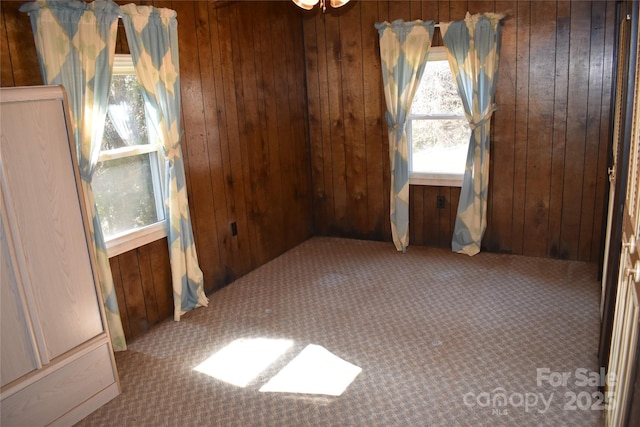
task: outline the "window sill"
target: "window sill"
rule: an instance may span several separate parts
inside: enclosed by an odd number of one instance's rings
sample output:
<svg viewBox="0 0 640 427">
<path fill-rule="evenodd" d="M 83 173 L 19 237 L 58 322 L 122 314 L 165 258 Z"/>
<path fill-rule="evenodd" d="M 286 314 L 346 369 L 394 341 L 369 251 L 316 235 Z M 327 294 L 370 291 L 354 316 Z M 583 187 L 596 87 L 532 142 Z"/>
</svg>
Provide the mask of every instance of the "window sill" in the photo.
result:
<svg viewBox="0 0 640 427">
<path fill-rule="evenodd" d="M 409 183 L 412 185 L 439 186 L 454 187 L 461 187 L 463 180 L 463 174 L 441 174 L 419 173 L 411 172 L 409 176 Z"/>
<path fill-rule="evenodd" d="M 151 225 L 133 230 L 113 237 L 106 242 L 107 252 L 109 258 L 113 257 L 155 241 L 167 236 L 166 230 L 165 221 L 161 221 Z"/>
</svg>

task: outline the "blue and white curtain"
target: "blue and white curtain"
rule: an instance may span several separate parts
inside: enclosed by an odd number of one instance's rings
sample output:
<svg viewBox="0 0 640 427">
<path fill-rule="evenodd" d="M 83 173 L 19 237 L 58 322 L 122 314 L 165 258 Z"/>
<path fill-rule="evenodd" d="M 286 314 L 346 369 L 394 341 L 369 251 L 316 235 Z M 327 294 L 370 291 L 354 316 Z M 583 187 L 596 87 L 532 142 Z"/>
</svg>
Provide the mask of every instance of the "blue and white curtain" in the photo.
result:
<svg viewBox="0 0 640 427">
<path fill-rule="evenodd" d="M 117 19 L 122 15 L 138 79 L 143 89 L 148 122 L 155 125 L 166 160 L 165 202 L 174 297 L 174 319 L 178 321 L 183 313 L 198 306 L 206 306 L 208 301 L 204 293 L 202 272 L 199 268 L 189 213 L 186 185 L 180 142 L 180 90 L 176 11 L 148 6 L 125 5 L 121 8 L 111 0 L 97 0 L 90 4 L 79 0 L 40 0 L 22 5 L 21 11 L 29 12 L 44 84 L 63 84 L 67 93 L 83 187 L 92 224 L 90 228 L 95 246 L 99 279 L 109 328 L 114 350 L 126 350 L 126 344 L 113 284 L 109 261 L 91 186 L 92 176 L 98 160 L 104 129 L 117 33 Z"/>
<path fill-rule="evenodd" d="M 178 321 L 183 313 L 199 306 L 207 306 L 208 302 L 203 289 L 203 274 L 199 267 L 190 219 L 181 146 L 180 109 L 180 87 L 176 12 L 172 10 L 129 4 L 121 7 L 127 39 L 138 79 L 142 87 L 146 110 L 151 119 L 149 122 L 157 126 L 155 133 L 159 135 L 166 162 L 165 205 L 174 297 L 174 320 Z"/>
<path fill-rule="evenodd" d="M 113 284 L 109 262 L 91 185 L 93 172 L 97 163 L 103 135 L 115 48 L 119 7 L 110 1 L 97 0 L 90 4 L 79 1 L 51 1 L 42 0 L 21 6 L 21 11 L 29 12 L 44 83 L 48 85 L 64 85 L 67 94 L 82 185 L 90 221 L 89 226 L 95 249 L 99 281 L 112 342 L 114 350 L 126 350 L 126 344 Z"/>
<path fill-rule="evenodd" d="M 475 256 L 480 251 L 482 238 L 486 228 L 487 196 L 489 176 L 490 138 L 490 120 L 495 109 L 494 100 L 498 72 L 501 20 L 505 15 L 489 13 L 471 15 L 467 13 L 464 20 L 440 24 L 440 28 L 447 51 L 450 67 L 472 131 L 452 242 L 452 251 Z"/>
<path fill-rule="evenodd" d="M 404 252 L 409 244 L 409 165 L 406 129 L 406 121 L 416 92 L 427 61 L 428 54 L 431 44 L 435 25 L 433 21 L 418 21 L 407 22 L 397 20 L 391 23 L 386 22 L 376 23 L 375 28 L 379 31 L 381 64 L 387 112 L 386 117 L 388 129 L 391 181 L 390 216 L 393 240 L 397 250 Z"/>
</svg>

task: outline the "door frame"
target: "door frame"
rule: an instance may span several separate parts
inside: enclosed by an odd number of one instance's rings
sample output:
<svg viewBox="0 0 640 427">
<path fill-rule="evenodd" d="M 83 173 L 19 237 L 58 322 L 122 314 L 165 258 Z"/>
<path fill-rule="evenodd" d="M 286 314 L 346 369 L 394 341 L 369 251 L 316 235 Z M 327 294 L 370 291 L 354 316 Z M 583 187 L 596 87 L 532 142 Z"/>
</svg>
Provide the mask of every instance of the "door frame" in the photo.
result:
<svg viewBox="0 0 640 427">
<path fill-rule="evenodd" d="M 623 110 L 621 117 L 622 122 L 619 137 L 617 160 L 614 173 L 616 177 L 611 228 L 609 236 L 609 251 L 605 254 L 607 265 L 606 277 L 602 276 L 602 284 L 604 291 L 599 346 L 598 354 L 600 367 L 608 367 L 613 322 L 617 292 L 617 285 L 622 247 L 624 206 L 627 186 L 629 157 L 633 115 L 634 87 L 635 78 L 637 71 L 631 64 L 635 64 L 637 53 L 635 42 L 638 30 L 638 11 L 632 2 L 625 1 L 617 3 L 616 14 L 616 21 L 618 25 L 616 29 L 616 51 L 612 98 L 613 112 L 610 125 L 613 133 L 616 100 L 618 96 L 623 96 L 620 105 Z M 617 69 L 619 49 L 624 42 L 625 54 L 622 70 Z M 617 80 L 620 73 L 623 77 L 623 91 L 617 92 Z M 625 40 L 619 40 L 621 32 L 620 25 L 626 25 Z M 610 153 L 609 167 L 613 158 L 614 154 Z"/>
</svg>

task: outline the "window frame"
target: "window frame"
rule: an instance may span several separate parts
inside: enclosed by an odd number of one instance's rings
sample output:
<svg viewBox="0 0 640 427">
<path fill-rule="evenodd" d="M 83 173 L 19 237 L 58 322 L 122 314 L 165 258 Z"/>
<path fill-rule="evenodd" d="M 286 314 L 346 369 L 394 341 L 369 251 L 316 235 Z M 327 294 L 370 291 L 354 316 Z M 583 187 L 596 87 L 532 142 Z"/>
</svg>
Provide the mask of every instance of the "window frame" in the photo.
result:
<svg viewBox="0 0 640 427">
<path fill-rule="evenodd" d="M 465 115 L 437 114 L 413 114 L 409 113 L 407 117 L 406 133 L 407 137 L 409 162 L 409 184 L 414 185 L 439 186 L 462 187 L 464 172 L 463 170 L 460 174 L 413 172 L 412 120 L 456 120 L 463 119 L 468 123 Z M 445 46 L 433 46 L 430 50 L 427 62 L 448 60 Z"/>
<path fill-rule="evenodd" d="M 113 257 L 161 239 L 167 236 L 166 223 L 166 218 L 143 227 L 136 228 L 111 236 L 108 240 L 105 236 L 105 241 L 108 257 Z M 161 147 L 157 144 L 147 144 L 128 147 L 124 147 L 100 152 L 98 162 L 112 160 L 144 154 L 149 154 L 151 163 L 156 163 L 157 166 L 151 165 L 152 179 L 157 212 L 164 212 L 164 194 L 163 181 L 161 176 L 162 162 L 163 157 Z M 131 56 L 127 54 L 115 54 L 112 75 L 135 74 L 135 70 Z"/>
</svg>

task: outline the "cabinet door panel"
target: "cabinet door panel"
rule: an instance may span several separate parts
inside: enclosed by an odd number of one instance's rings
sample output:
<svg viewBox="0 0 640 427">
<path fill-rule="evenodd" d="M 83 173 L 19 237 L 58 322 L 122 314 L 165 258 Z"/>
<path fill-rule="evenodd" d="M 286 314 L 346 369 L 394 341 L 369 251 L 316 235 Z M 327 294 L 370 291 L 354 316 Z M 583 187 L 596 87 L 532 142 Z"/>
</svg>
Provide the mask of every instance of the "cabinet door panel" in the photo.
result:
<svg viewBox="0 0 640 427">
<path fill-rule="evenodd" d="M 9 215 L 16 223 L 11 226 L 16 253 L 23 254 L 24 258 L 19 264 L 27 298 L 33 299 L 35 310 L 31 317 L 42 335 L 38 340 L 43 361 L 56 357 L 104 331 L 102 324 L 86 240 L 65 122 L 63 104 L 55 99 L 29 103 L 7 103 L 2 105 L 2 135 L 0 148 L 7 187 L 12 193 L 6 196 Z"/>
<path fill-rule="evenodd" d="M 104 344 L 59 369 L 54 370 L 38 381 L 3 400 L 0 415 L 0 425 L 7 427 L 43 426 L 48 425 L 62 415 L 81 404 L 91 397 L 102 391 L 115 388 L 117 393 L 116 381 L 108 344 Z M 76 420 L 65 425 L 73 424 Z"/>
<path fill-rule="evenodd" d="M 29 372 L 38 368 L 37 357 L 34 353 L 35 347 L 28 328 L 29 323 L 25 315 L 24 306 L 19 293 L 19 286 L 12 262 L 6 229 L 2 214 L 3 209 L 3 200 L 0 187 L 0 311 L 2 318 L 0 334 L 0 348 L 10 348 L 12 351 L 2 351 L 0 365 L 0 386 L 4 386 Z"/>
</svg>

